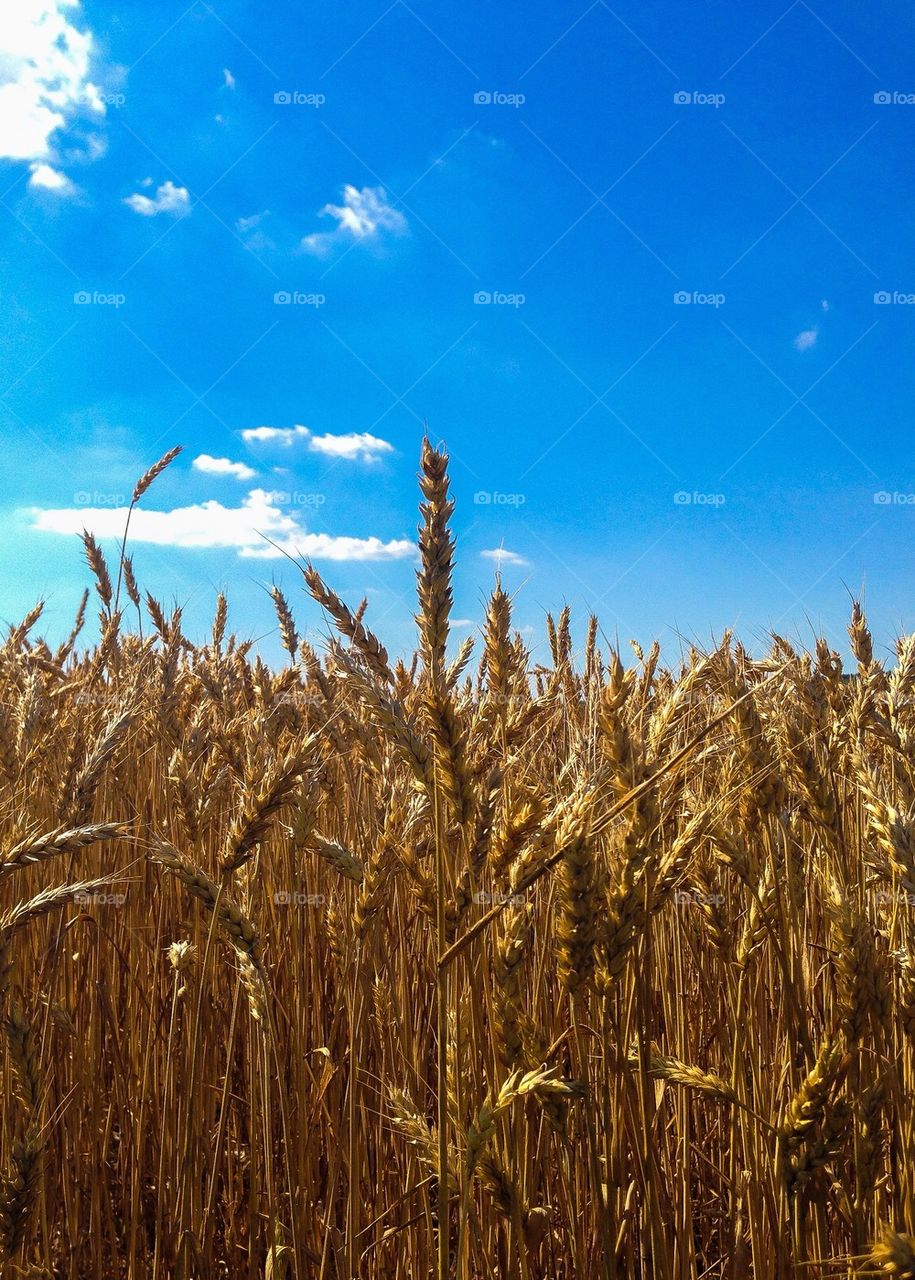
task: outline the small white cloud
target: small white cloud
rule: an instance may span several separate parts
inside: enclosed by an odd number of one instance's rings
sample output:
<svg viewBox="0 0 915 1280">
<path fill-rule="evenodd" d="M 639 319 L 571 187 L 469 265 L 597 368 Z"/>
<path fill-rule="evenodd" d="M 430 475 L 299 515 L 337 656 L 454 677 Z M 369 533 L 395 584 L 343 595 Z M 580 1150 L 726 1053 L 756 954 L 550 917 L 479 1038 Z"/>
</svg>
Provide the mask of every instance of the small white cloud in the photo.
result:
<svg viewBox="0 0 915 1280">
<path fill-rule="evenodd" d="M 108 145 L 107 138 L 100 134 L 89 134 L 85 139 L 83 150 L 76 150 L 72 154 L 75 159 L 84 159 L 88 161 L 93 161 L 99 159 L 107 153 Z"/>
<path fill-rule="evenodd" d="M 797 350 L 801 352 L 811 349 L 816 344 L 818 337 L 818 327 L 813 327 L 799 333 L 794 340 L 794 345 Z"/>
<path fill-rule="evenodd" d="M 236 85 L 235 77 L 228 68 L 223 69 L 224 83 L 224 87 L 234 91 Z"/>
<path fill-rule="evenodd" d="M 140 506 L 133 510 L 130 529 L 133 542 L 195 549 L 234 548 L 243 558 L 272 559 L 285 554 L 339 561 L 378 561 L 404 558 L 415 554 L 414 542 L 404 539 L 383 541 L 374 535 L 366 538 L 310 533 L 299 524 L 297 515 L 288 514 L 278 503 L 279 495 L 258 488 L 250 491 L 239 507 L 228 507 L 214 500 L 161 512 Z M 121 539 L 128 508 L 80 508 L 30 509 L 34 530 L 60 534 L 79 534 L 85 529 L 98 538 Z"/>
<path fill-rule="evenodd" d="M 376 461 L 382 455 L 395 452 L 391 443 L 367 433 L 349 433 L 337 435 L 328 433 L 320 436 L 315 435 L 310 438 L 309 447 L 311 451 L 338 458 L 368 462 Z"/>
<path fill-rule="evenodd" d="M 241 437 L 247 443 L 275 443 L 287 448 L 296 442 L 307 442 L 308 451 L 327 456 L 351 461 L 374 462 L 384 455 L 395 452 L 394 447 L 390 442 L 367 433 L 349 433 L 316 435 L 301 424 L 290 428 L 263 426 L 241 430 Z"/>
<path fill-rule="evenodd" d="M 187 188 L 176 186 L 168 179 L 157 188 L 155 196 L 151 198 L 140 194 L 133 194 L 123 200 L 126 205 L 142 216 L 151 217 L 163 213 L 181 216 L 190 210 L 190 197 Z M 141 185 L 151 185 L 148 180 Z"/>
<path fill-rule="evenodd" d="M 208 454 L 202 454 L 193 459 L 192 467 L 200 472 L 217 475 L 230 475 L 241 481 L 249 480 L 254 478 L 256 471 L 246 464 L 241 462 L 234 462 L 227 458 L 221 457 L 215 457 Z"/>
<path fill-rule="evenodd" d="M 827 299 L 823 299 L 821 302 L 821 310 L 824 312 L 828 312 L 830 309 L 830 305 Z"/>
<path fill-rule="evenodd" d="M 504 548 L 498 548 L 494 549 L 487 549 L 480 552 L 481 557 L 494 561 L 499 565 L 526 566 L 529 562 L 518 554 Z"/>
<path fill-rule="evenodd" d="M 241 434 L 241 439 L 247 443 L 253 442 L 272 443 L 280 444 L 285 447 L 291 446 L 298 439 L 310 436 L 309 430 L 303 426 L 297 425 L 291 428 L 283 428 L 268 426 L 261 426 L 254 428 L 242 429 Z"/>
<path fill-rule="evenodd" d="M 337 227 L 332 231 L 311 234 L 303 238 L 301 245 L 306 251 L 318 254 L 325 254 L 339 241 L 371 241 L 377 239 L 382 231 L 388 231 L 396 235 L 405 233 L 407 226 L 405 218 L 388 203 L 386 192 L 380 187 L 366 187 L 359 189 L 348 183 L 343 190 L 343 205 L 326 204 L 319 212 L 319 216 L 328 216 L 337 220 Z"/>
<path fill-rule="evenodd" d="M 262 228 L 262 225 L 269 216 L 270 210 L 264 210 L 259 213 L 237 219 L 235 223 L 235 229 L 244 239 L 244 244 L 256 253 L 276 248 L 274 243 Z"/>
<path fill-rule="evenodd" d="M 64 173 L 45 163 L 33 163 L 30 167 L 31 174 L 28 184 L 30 188 L 47 191 L 59 196 L 66 196 L 74 194 L 77 189 L 71 180 Z"/>
<path fill-rule="evenodd" d="M 269 215 L 269 210 L 265 210 L 247 217 L 241 217 L 236 220 L 235 226 L 236 230 L 242 233 L 252 230 L 258 227 L 264 218 Z"/>
<path fill-rule="evenodd" d="M 476 624 L 472 619 L 460 618 L 450 620 L 450 626 L 453 628 L 464 629 L 472 627 Z"/>
</svg>

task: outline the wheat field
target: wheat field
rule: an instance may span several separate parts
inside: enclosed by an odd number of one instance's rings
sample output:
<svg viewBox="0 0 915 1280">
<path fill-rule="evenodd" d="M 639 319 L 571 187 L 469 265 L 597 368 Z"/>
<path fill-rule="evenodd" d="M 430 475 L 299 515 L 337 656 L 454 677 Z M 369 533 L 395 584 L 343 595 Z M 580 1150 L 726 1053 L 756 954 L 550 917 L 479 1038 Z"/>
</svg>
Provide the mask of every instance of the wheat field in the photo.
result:
<svg viewBox="0 0 915 1280">
<path fill-rule="evenodd" d="M 731 636 L 667 669 L 657 648 L 614 650 L 591 618 L 582 650 L 574 651 L 568 610 L 546 620 L 549 660 L 535 664 L 497 584 L 476 643 L 448 643 L 454 549 L 446 454 L 426 443 L 422 452 L 416 657 L 393 662 L 359 606 L 352 610 L 309 564 L 300 579 L 328 619 L 320 651 L 297 635 L 296 602 L 272 590 L 286 666 L 272 670 L 229 630 L 226 599 L 217 598 L 211 637 L 196 645 L 183 632 L 181 614 L 140 593 L 126 539 L 116 559 L 85 537 L 101 640 L 81 645 L 88 593 L 69 641 L 55 650 L 40 638 L 40 605 L 10 630 L 0 650 L 0 976 L 4 1100 L 0 1145 L 0 1240 L 5 1276 L 256 1280 L 629 1278 L 915 1276 L 915 964 L 915 636 L 899 640 L 894 664 L 879 662 L 861 609 L 850 618 L 851 672 L 822 641 L 809 654 L 774 636 L 768 656 L 754 660 Z M 131 511 L 176 454 L 173 449 L 137 483 Z"/>
</svg>

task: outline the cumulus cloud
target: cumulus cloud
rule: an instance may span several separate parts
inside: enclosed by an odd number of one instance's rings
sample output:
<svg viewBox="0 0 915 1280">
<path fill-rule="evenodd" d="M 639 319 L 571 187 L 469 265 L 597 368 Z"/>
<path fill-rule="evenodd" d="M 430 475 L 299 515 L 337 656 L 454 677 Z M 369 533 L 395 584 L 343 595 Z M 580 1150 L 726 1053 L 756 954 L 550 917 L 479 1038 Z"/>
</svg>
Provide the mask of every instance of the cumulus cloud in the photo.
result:
<svg viewBox="0 0 915 1280">
<path fill-rule="evenodd" d="M 298 439 L 309 437 L 311 434 L 307 428 L 299 424 L 291 428 L 283 428 L 268 426 L 262 426 L 242 430 L 241 437 L 246 442 L 265 442 L 275 443 L 285 447 L 292 445 Z"/>
<path fill-rule="evenodd" d="M 192 468 L 207 474 L 228 475 L 243 481 L 253 479 L 256 474 L 255 470 L 243 462 L 234 462 L 224 457 L 217 457 L 207 454 L 202 454 L 193 459 Z"/>
<path fill-rule="evenodd" d="M 483 558 L 495 561 L 500 568 L 503 565 L 522 566 L 526 566 L 529 562 L 518 554 L 504 548 L 482 550 L 480 553 Z"/>
<path fill-rule="evenodd" d="M 45 163 L 35 162 L 30 167 L 29 188 L 47 191 L 59 196 L 66 196 L 74 194 L 77 188 L 64 173 Z"/>
<path fill-rule="evenodd" d="M 328 203 L 319 212 L 319 216 L 336 219 L 337 225 L 332 231 L 313 233 L 304 237 L 300 246 L 307 251 L 320 255 L 329 252 L 336 243 L 343 241 L 371 241 L 377 239 L 382 231 L 387 231 L 395 234 L 403 234 L 407 226 L 405 218 L 388 203 L 387 194 L 382 187 L 366 187 L 359 189 L 349 183 L 343 187 L 343 204 L 338 206 Z"/>
<path fill-rule="evenodd" d="M 137 193 L 125 198 L 123 202 L 141 216 L 150 217 L 163 213 L 180 216 L 190 211 L 190 197 L 187 188 L 175 186 L 169 179 L 157 188 L 154 198 Z"/>
<path fill-rule="evenodd" d="M 805 351 L 811 348 L 816 344 L 818 337 L 818 327 L 813 327 L 799 333 L 794 340 L 794 345 L 797 350 L 801 352 Z"/>
<path fill-rule="evenodd" d="M 394 447 L 390 442 L 365 432 L 361 433 L 354 432 L 337 434 L 329 433 L 317 436 L 301 424 L 290 428 L 263 426 L 241 430 L 241 437 L 247 443 L 274 443 L 286 448 L 297 442 L 305 442 L 309 451 L 340 459 L 364 462 L 374 462 L 384 455 L 394 453 Z"/>
<path fill-rule="evenodd" d="M 309 442 L 309 450 L 333 457 L 368 462 L 374 461 L 383 454 L 394 453 L 394 448 L 391 443 L 367 433 L 348 433 L 337 435 L 329 433 L 322 435 L 313 435 Z"/>
<path fill-rule="evenodd" d="M 224 87 L 234 91 L 236 85 L 236 81 L 234 76 L 228 68 L 223 68 L 224 83 Z"/>
<path fill-rule="evenodd" d="M 53 155 L 53 135 L 68 124 L 81 110 L 100 117 L 106 109 L 95 84 L 89 79 L 94 50 L 91 31 L 78 29 L 69 19 L 78 6 L 70 0 L 14 0 L 4 5 L 0 23 L 0 158 L 23 161 L 45 160 Z"/>
<path fill-rule="evenodd" d="M 130 540 L 164 546 L 204 549 L 220 548 L 234 549 L 244 558 L 271 559 L 286 554 L 337 561 L 376 561 L 403 558 L 414 554 L 414 543 L 404 539 L 384 541 L 374 536 L 365 538 L 308 532 L 281 504 L 282 495 L 259 488 L 251 490 L 239 506 L 229 507 L 213 499 L 163 512 L 139 506 L 131 513 Z M 30 512 L 35 530 L 59 534 L 80 534 L 85 529 L 98 538 L 121 539 L 128 509 L 79 507 L 56 509 L 32 508 Z"/>
</svg>

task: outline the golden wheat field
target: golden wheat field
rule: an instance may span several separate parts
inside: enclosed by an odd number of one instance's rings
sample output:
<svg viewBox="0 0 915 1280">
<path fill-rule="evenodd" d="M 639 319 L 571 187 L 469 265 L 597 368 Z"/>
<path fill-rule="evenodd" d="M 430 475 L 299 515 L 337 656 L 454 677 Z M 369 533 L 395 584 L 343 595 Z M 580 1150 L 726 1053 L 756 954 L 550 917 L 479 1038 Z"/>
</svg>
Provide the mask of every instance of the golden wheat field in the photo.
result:
<svg viewBox="0 0 915 1280">
<path fill-rule="evenodd" d="M 320 653 L 297 636 L 296 603 L 273 591 L 286 666 L 272 671 L 230 632 L 222 596 L 206 644 L 185 637 L 181 615 L 140 592 L 126 546 L 117 562 L 86 537 L 102 639 L 81 647 L 84 602 L 70 640 L 55 651 L 40 639 L 40 606 L 9 632 L 2 647 L 0 929 L 3 1053 L 0 1214 L 4 1275 L 259 1280 L 631 1278 L 915 1276 L 915 966 L 915 636 L 899 640 L 894 666 L 876 660 L 865 617 L 855 605 L 849 630 L 857 667 L 848 673 L 824 642 L 807 654 L 774 636 L 768 657 L 755 661 L 732 637 L 668 670 L 655 648 L 614 651 L 591 619 L 582 653 L 573 651 L 568 611 L 547 620 L 550 661 L 534 665 L 497 584 L 477 644 L 448 645 L 454 540 L 445 453 L 423 445 L 416 658 L 394 663 L 359 606 L 351 609 L 310 565 L 301 582 L 327 614 L 327 642 Z M 137 483 L 136 504 L 174 455 L 172 450 Z"/>
</svg>

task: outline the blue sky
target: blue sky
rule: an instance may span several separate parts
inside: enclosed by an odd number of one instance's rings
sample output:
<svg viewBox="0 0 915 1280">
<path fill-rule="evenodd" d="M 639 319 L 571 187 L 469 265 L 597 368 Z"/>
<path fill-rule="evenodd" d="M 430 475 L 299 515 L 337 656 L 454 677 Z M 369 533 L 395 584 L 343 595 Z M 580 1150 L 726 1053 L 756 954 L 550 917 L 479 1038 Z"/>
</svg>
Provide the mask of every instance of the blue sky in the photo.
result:
<svg viewBox="0 0 915 1280">
<path fill-rule="evenodd" d="M 184 606 L 190 632 L 203 634 L 219 588 L 229 592 L 234 628 L 277 652 L 266 585 L 281 584 L 305 627 L 323 626 L 291 566 L 261 535 L 308 554 L 353 604 L 367 594 L 374 623 L 396 652 L 411 648 L 417 455 L 424 427 L 451 449 L 459 547 L 455 618 L 476 626 L 497 570 L 516 597 L 516 621 L 539 640 L 544 610 L 571 604 L 581 626 L 595 609 L 608 636 L 677 646 L 734 628 L 757 650 L 770 627 L 808 644 L 817 630 L 843 651 L 850 593 L 862 593 L 880 646 L 915 625 L 912 594 L 915 283 L 911 163 L 915 109 L 912 14 L 896 5 L 818 5 L 530 4 L 516 12 L 481 3 L 251 4 L 24 0 L 0 18 L 0 258 L 6 303 L 0 323 L 0 421 L 4 435 L 0 616 L 17 619 L 43 594 L 49 635 L 65 634 L 86 576 L 74 532 L 87 525 L 112 548 L 135 477 L 174 443 L 186 450 L 151 491 L 131 528 L 141 585 Z"/>
</svg>

